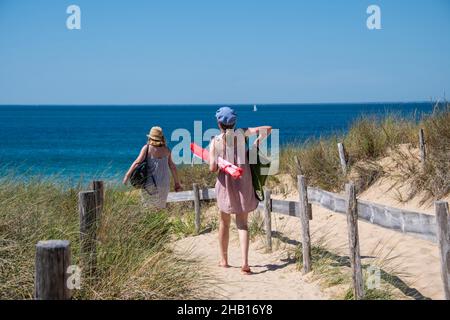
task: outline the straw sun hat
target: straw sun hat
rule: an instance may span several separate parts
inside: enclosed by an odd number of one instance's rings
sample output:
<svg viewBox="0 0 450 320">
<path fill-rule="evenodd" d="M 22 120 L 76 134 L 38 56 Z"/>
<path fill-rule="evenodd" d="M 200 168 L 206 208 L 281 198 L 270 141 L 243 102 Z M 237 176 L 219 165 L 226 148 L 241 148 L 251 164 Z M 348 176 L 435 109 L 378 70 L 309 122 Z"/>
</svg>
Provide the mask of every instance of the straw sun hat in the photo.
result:
<svg viewBox="0 0 450 320">
<path fill-rule="evenodd" d="M 148 135 L 147 136 L 149 140 L 149 144 L 153 146 L 164 146 L 166 143 L 164 135 L 161 127 L 155 127 L 152 127 Z"/>
</svg>

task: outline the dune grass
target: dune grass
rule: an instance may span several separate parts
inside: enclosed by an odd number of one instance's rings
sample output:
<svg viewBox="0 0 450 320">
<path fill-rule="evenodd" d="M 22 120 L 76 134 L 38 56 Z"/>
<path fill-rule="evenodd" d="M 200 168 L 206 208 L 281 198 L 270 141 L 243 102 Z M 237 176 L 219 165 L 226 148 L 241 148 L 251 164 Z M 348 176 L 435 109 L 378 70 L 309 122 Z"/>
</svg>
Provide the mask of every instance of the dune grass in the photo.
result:
<svg viewBox="0 0 450 320">
<path fill-rule="evenodd" d="M 191 190 L 193 183 L 197 183 L 201 187 L 213 187 L 215 183 L 217 174 L 209 171 L 209 166 L 205 164 L 197 164 L 193 166 L 181 166 L 178 170 L 179 177 L 182 183 L 183 187 L 187 190 Z"/>
<path fill-rule="evenodd" d="M 427 299 L 411 287 L 408 283 L 401 279 L 409 279 L 409 274 L 403 271 L 402 261 L 401 256 L 393 255 L 393 247 L 388 250 L 387 245 L 380 241 L 373 249 L 368 256 L 362 260 L 362 265 L 364 288 L 364 300 L 371 300 L 420 299 Z M 340 289 L 334 291 L 333 299 L 342 300 L 353 300 L 354 298 L 349 256 L 344 255 L 340 255 L 335 252 L 341 252 L 347 248 L 332 246 L 333 240 L 326 236 L 322 236 L 313 243 L 311 248 L 312 278 L 318 281 L 322 288 L 326 289 L 335 287 Z M 295 248 L 293 254 L 299 271 L 303 266 L 303 256 L 301 244 Z"/>
<path fill-rule="evenodd" d="M 187 237 L 196 235 L 195 220 L 195 214 L 192 202 L 186 202 L 184 203 L 169 203 L 167 209 L 170 213 L 174 234 L 179 238 Z M 218 214 L 206 214 L 207 210 L 217 207 L 213 201 L 205 201 L 201 201 L 201 211 L 202 213 L 200 223 L 200 234 L 212 231 L 218 229 Z"/>
<path fill-rule="evenodd" d="M 170 243 L 176 231 L 174 220 L 167 211 L 149 212 L 140 205 L 140 201 L 124 189 L 117 187 L 107 187 L 102 219 L 98 232 L 97 255 L 97 271 L 91 278 L 82 277 L 81 290 L 75 291 L 74 299 L 187 299 L 204 297 L 207 293 L 208 276 L 200 270 L 197 264 L 174 255 Z M 80 264 L 79 235 L 79 226 L 77 204 L 77 195 L 81 188 L 77 187 L 63 189 L 58 183 L 37 180 L 24 183 L 2 180 L 0 184 L 0 255 L 0 299 L 33 299 L 34 281 L 34 262 L 35 246 L 38 241 L 50 239 L 66 239 L 71 241 L 72 264 Z"/>
<path fill-rule="evenodd" d="M 450 193 L 450 105 L 445 108 L 436 109 L 434 113 L 424 118 L 420 126 L 424 129 L 426 148 L 426 160 L 424 166 L 420 163 L 418 155 L 409 151 L 396 150 L 395 159 L 399 172 L 399 184 L 403 185 L 407 183 L 409 186 L 409 191 L 404 200 L 405 202 L 415 197 L 420 195 L 422 204 L 430 199 L 439 199 L 444 197 Z"/>
<path fill-rule="evenodd" d="M 264 223 L 264 219 L 262 213 L 258 211 L 256 211 L 256 212 L 250 215 L 249 218 L 248 228 L 250 240 L 254 240 L 261 236 L 265 235 Z"/>
<path fill-rule="evenodd" d="M 357 119 L 351 126 L 347 134 L 334 136 L 307 141 L 300 148 L 293 144 L 282 150 L 280 163 L 282 164 L 281 171 L 289 173 L 294 179 L 300 173 L 307 177 L 310 184 L 329 191 L 340 191 L 348 179 L 342 172 L 337 145 L 340 141 L 344 144 L 349 167 L 358 170 L 361 174 L 358 178 L 357 184 L 367 188 L 381 169 L 373 166 L 373 161 L 385 155 L 389 149 L 401 144 L 415 142 L 414 130 L 417 126 L 412 119 L 405 119 L 395 115 L 388 115 L 384 118 L 379 118 L 368 116 Z M 369 167 L 361 166 L 361 162 L 372 163 Z"/>
<path fill-rule="evenodd" d="M 358 192 L 364 191 L 386 173 L 381 165 L 376 162 L 389 154 L 395 153 L 399 155 L 393 159 L 400 172 L 396 177 L 400 184 L 411 184 L 411 193 L 407 200 L 422 192 L 424 200 L 442 198 L 450 193 L 450 107 L 446 105 L 439 105 L 432 114 L 423 116 L 418 122 L 414 117 L 405 117 L 389 114 L 382 118 L 367 116 L 361 117 L 354 122 L 346 134 L 310 140 L 300 145 L 292 144 L 283 148 L 280 157 L 280 173 L 289 173 L 295 180 L 297 175 L 302 174 L 308 178 L 309 184 L 333 192 L 342 191 L 346 182 L 350 180 L 355 182 Z M 399 145 L 408 145 L 414 149 L 418 149 L 418 133 L 420 128 L 424 128 L 427 151 L 427 159 L 425 167 L 421 168 L 418 157 L 411 154 L 400 154 Z M 342 173 L 337 146 L 337 142 L 344 142 L 349 168 L 347 177 Z"/>
</svg>

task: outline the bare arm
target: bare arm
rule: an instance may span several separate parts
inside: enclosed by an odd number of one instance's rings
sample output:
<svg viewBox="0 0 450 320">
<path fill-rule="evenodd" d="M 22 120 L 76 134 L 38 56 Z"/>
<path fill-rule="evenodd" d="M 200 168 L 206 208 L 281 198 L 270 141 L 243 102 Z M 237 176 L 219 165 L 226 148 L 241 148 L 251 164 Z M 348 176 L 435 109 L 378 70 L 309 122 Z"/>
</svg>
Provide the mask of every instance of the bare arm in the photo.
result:
<svg viewBox="0 0 450 320">
<path fill-rule="evenodd" d="M 261 127 L 248 128 L 245 133 L 246 137 L 251 136 L 257 135 L 257 139 L 255 140 L 254 145 L 258 145 L 259 143 L 265 139 L 271 134 L 272 128 L 271 126 L 259 126 Z"/>
<path fill-rule="evenodd" d="M 147 146 L 143 146 L 138 156 L 135 161 L 134 161 L 125 175 L 123 179 L 123 184 L 126 184 L 130 177 L 132 173 L 135 169 L 145 158 L 147 150 Z"/>
<path fill-rule="evenodd" d="M 173 162 L 170 150 L 169 149 L 169 154 L 168 161 L 169 167 L 171 171 L 174 181 L 175 186 L 174 187 L 175 191 L 178 192 L 182 190 L 182 189 L 179 178 L 177 173 L 177 169 L 175 163 Z"/>
<path fill-rule="evenodd" d="M 212 139 L 210 143 L 209 158 L 209 168 L 211 172 L 216 172 L 218 169 L 217 159 L 216 154 L 215 139 Z"/>
</svg>

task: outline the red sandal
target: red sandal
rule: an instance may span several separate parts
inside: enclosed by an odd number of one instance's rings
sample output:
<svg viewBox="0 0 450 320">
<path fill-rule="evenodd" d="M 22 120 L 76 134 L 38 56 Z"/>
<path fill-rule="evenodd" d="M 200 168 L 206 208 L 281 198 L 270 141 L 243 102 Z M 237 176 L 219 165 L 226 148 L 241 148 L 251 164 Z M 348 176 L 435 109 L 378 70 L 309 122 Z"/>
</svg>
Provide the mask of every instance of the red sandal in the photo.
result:
<svg viewBox="0 0 450 320">
<path fill-rule="evenodd" d="M 249 268 L 251 267 L 242 267 L 241 269 L 241 273 L 244 275 L 251 275 L 252 273 L 251 269 Z"/>
</svg>

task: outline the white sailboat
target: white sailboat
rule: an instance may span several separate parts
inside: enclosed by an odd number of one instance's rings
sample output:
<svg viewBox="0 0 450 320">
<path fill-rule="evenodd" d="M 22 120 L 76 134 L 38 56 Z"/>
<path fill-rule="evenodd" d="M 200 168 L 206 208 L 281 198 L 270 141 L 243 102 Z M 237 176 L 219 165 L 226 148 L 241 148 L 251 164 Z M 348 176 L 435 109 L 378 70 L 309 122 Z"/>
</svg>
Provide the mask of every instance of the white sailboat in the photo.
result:
<svg viewBox="0 0 450 320">
<path fill-rule="evenodd" d="M 253 111 L 256 112 L 257 112 L 257 107 L 255 104 L 253 107 Z"/>
</svg>

